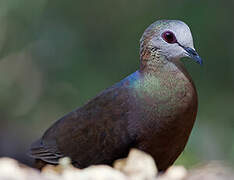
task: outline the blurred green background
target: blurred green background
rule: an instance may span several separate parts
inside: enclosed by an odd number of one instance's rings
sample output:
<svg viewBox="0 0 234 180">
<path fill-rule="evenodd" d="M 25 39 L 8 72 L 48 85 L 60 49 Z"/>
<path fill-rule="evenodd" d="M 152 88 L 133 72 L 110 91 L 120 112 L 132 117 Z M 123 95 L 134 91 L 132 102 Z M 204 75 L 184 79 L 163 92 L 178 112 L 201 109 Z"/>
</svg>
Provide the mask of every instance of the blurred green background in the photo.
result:
<svg viewBox="0 0 234 180">
<path fill-rule="evenodd" d="M 204 61 L 204 66 L 200 66 L 188 59 L 183 59 L 194 80 L 199 94 L 199 109 L 196 123 L 186 149 L 177 161 L 177 164 L 182 164 L 189 167 L 212 160 L 219 160 L 234 163 L 234 61 L 233 57 L 234 49 L 234 26 L 233 15 L 234 1 L 174 0 L 137 0 L 133 1 L 127 0 L 102 0 L 98 1 L 84 0 L 66 0 L 56 1 L 42 0 L 38 1 L 26 0 L 0 0 L 0 110 L 1 114 L 0 137 L 0 156 L 11 156 L 27 164 L 31 162 L 25 154 L 31 142 L 38 138 L 54 121 L 77 107 L 82 105 L 102 90 L 110 86 L 138 69 L 139 65 L 139 40 L 146 27 L 158 19 L 179 19 L 185 21 L 191 28 L 194 38 L 195 47 Z"/>
</svg>

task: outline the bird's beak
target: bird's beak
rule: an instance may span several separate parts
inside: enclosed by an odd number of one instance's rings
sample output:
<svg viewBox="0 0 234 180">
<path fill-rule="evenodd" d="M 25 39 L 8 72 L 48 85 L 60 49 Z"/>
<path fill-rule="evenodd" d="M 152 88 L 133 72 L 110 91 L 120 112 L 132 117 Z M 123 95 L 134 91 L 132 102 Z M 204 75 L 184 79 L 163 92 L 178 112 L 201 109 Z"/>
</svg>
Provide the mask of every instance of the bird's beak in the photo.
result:
<svg viewBox="0 0 234 180">
<path fill-rule="evenodd" d="M 195 50 L 189 47 L 183 47 L 186 52 L 187 55 L 193 59 L 198 63 L 201 65 L 203 64 L 203 62 L 201 58 Z"/>
</svg>

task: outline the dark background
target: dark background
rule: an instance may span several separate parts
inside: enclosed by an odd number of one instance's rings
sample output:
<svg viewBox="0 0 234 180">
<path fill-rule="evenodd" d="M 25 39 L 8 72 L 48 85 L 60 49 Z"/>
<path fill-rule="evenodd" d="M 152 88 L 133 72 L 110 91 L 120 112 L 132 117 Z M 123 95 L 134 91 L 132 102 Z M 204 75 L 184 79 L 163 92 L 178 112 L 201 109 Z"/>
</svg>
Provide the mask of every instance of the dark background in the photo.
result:
<svg viewBox="0 0 234 180">
<path fill-rule="evenodd" d="M 146 1 L 140 0 L 102 0 L 98 1 L 84 0 L 64 0 L 56 1 L 42 0 L 38 1 L 26 0 L 0 0 L 0 112 L 1 116 L 0 135 L 0 156 L 9 156 L 28 163 L 25 153 L 31 142 L 38 138 L 54 121 L 77 107 L 82 105 L 99 92 L 137 70 L 139 66 L 139 40 L 146 27 L 158 19 L 179 19 L 185 21 L 190 27 L 193 34 L 195 47 L 204 61 L 204 66 L 200 66 L 188 59 L 183 59 L 196 84 L 199 96 L 199 109 L 196 123 L 188 144 L 184 152 L 177 161 L 177 164 L 182 164 L 189 167 L 198 163 L 202 163 L 212 160 L 219 160 L 234 163 L 234 63 L 233 55 L 234 41 L 233 31 L 234 23 L 234 2 L 228 0 L 224 1 L 184 0 L 150 0 Z"/>
</svg>

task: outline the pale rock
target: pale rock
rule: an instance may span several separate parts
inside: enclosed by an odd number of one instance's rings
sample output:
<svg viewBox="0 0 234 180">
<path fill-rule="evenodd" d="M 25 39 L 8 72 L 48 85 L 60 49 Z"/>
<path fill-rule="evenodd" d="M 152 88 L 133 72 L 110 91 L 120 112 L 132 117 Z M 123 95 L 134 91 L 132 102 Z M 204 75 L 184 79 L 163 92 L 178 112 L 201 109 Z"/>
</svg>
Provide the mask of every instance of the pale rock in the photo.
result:
<svg viewBox="0 0 234 180">
<path fill-rule="evenodd" d="M 186 178 L 187 174 L 188 174 L 186 169 L 182 166 L 173 166 L 169 168 L 165 173 L 160 176 L 158 180 L 184 180 Z"/>
<path fill-rule="evenodd" d="M 82 180 L 127 180 L 127 178 L 125 175 L 118 171 L 108 166 L 104 165 L 100 165 L 96 166 L 91 166 L 83 170 L 74 172 L 75 171 L 65 171 L 62 175 L 63 179 L 66 180 L 71 180 L 75 179 Z"/>
<path fill-rule="evenodd" d="M 1 158 L 0 161 L 0 180 L 42 180 L 42 179 L 40 176 L 40 172 L 35 170 L 20 164 L 17 161 L 10 158 Z"/>
<path fill-rule="evenodd" d="M 121 171 L 132 179 L 137 180 L 148 180 L 153 179 L 156 177 L 157 173 L 157 169 L 154 161 L 152 157 L 144 152 L 140 151 L 136 149 L 132 149 L 129 154 L 127 158 L 118 160 L 114 162 L 114 168 L 119 170 Z"/>
</svg>

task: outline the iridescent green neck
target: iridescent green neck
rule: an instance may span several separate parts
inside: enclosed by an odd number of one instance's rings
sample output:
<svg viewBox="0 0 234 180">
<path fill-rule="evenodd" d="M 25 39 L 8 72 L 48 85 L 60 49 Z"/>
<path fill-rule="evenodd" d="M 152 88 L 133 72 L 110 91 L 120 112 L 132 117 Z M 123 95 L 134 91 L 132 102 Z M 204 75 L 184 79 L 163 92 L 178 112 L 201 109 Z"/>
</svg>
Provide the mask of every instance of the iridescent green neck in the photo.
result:
<svg viewBox="0 0 234 180">
<path fill-rule="evenodd" d="M 168 62 L 161 67 L 157 66 L 160 70 L 155 72 L 155 69 L 148 69 L 144 72 L 140 72 L 142 76 L 138 81 L 135 81 L 133 85 L 134 91 L 139 100 L 141 100 L 142 106 L 147 109 L 149 108 L 155 112 L 160 116 L 165 116 L 176 113 L 177 104 L 186 93 L 186 86 L 190 83 L 186 76 L 180 71 L 174 63 Z"/>
</svg>

